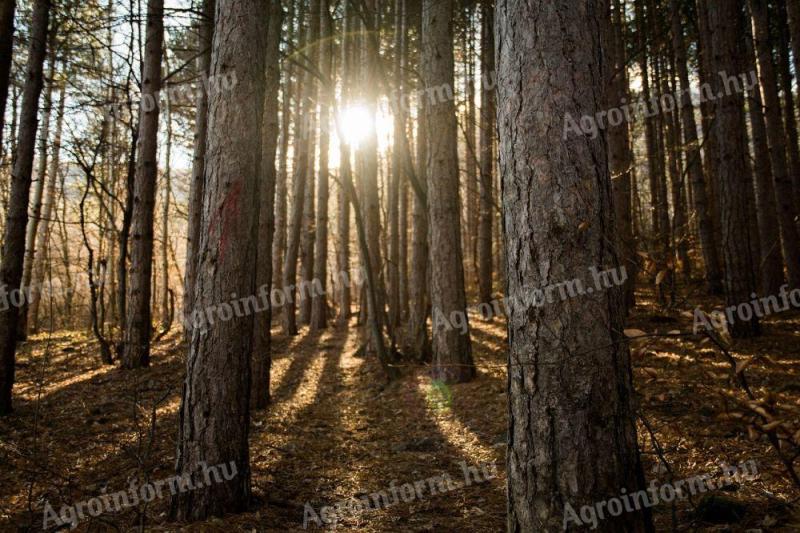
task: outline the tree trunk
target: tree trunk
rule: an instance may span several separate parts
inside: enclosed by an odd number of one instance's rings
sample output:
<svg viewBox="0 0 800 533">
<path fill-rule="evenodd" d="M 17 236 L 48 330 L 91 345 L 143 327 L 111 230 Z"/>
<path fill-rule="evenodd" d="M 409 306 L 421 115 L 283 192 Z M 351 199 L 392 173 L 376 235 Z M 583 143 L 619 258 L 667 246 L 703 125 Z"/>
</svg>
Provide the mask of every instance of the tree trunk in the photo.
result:
<svg viewBox="0 0 800 533">
<path fill-rule="evenodd" d="M 610 126 L 608 132 L 609 158 L 609 166 L 611 174 L 618 242 L 618 253 L 622 263 L 627 270 L 628 278 L 625 284 L 625 302 L 626 312 L 635 305 L 635 282 L 638 262 L 632 228 L 631 193 L 631 169 L 633 165 L 633 157 L 630 146 L 629 125 L 624 119 L 618 126 Z M 615 0 L 610 22 L 609 49 L 612 54 L 610 89 L 607 108 L 611 109 L 624 105 L 628 100 L 628 81 L 624 39 L 623 35 L 624 25 L 624 18 L 619 0 Z"/>
<path fill-rule="evenodd" d="M 345 142 L 340 141 L 340 177 L 337 201 L 338 206 L 337 221 L 338 248 L 337 259 L 337 266 L 339 273 L 345 279 L 349 279 L 350 271 L 350 205 L 346 184 L 351 182 L 352 178 L 351 155 L 351 147 Z M 348 105 L 350 96 L 350 87 L 352 78 L 353 40 L 351 33 L 354 23 L 352 4 L 350 0 L 344 0 L 342 30 L 342 65 L 341 69 L 343 82 L 341 101 L 343 106 Z M 341 283 L 338 287 L 337 300 L 339 309 L 336 325 L 345 326 L 349 323 L 351 308 L 351 289 L 348 283 Z"/>
<path fill-rule="evenodd" d="M 749 101 L 748 106 L 754 149 L 754 164 L 758 170 L 755 174 L 755 183 L 758 227 L 760 247 L 758 270 L 761 274 L 761 292 L 766 295 L 773 295 L 778 293 L 785 280 L 776 201 L 764 116 L 760 87 L 756 86 L 748 92 Z M 747 72 L 757 72 L 751 24 L 745 24 L 745 63 Z"/>
<path fill-rule="evenodd" d="M 329 9 L 328 0 L 320 0 L 320 45 L 319 56 L 320 74 L 323 79 L 319 94 L 320 110 L 319 115 L 320 133 L 319 144 L 320 154 L 317 190 L 317 203 L 315 244 L 316 248 L 313 278 L 322 290 L 314 291 L 312 302 L 311 319 L 311 331 L 317 331 L 327 326 L 328 307 L 326 293 L 327 284 L 329 185 L 330 109 L 331 105 L 333 48 L 331 40 L 332 32 L 332 20 Z"/>
<path fill-rule="evenodd" d="M 2 151 L 5 114 L 12 61 L 14 26 L 14 16 L 16 4 L 16 0 L 0 0 L 0 151 Z"/>
<path fill-rule="evenodd" d="M 263 152 L 262 122 L 264 102 L 268 99 L 277 101 L 275 84 L 270 85 L 271 95 L 264 90 L 270 5 L 266 2 L 245 2 L 238 0 L 218 0 L 211 63 L 211 75 L 220 76 L 236 73 L 237 84 L 225 91 L 212 90 L 209 96 L 209 115 L 203 224 L 195 292 L 197 309 L 226 308 L 232 316 L 228 299 L 254 294 L 257 271 L 255 262 L 271 258 L 258 258 L 259 218 Z M 251 491 L 248 439 L 250 418 L 251 360 L 253 352 L 253 313 L 238 313 L 230 321 L 209 322 L 205 331 L 194 328 L 189 351 L 180 412 L 177 457 L 177 474 L 191 476 L 195 490 L 177 494 L 172 501 L 172 516 L 179 520 L 203 520 L 210 516 L 243 511 L 248 507 Z M 211 481 L 203 467 L 226 464 L 234 475 Z"/>
<path fill-rule="evenodd" d="M 307 118 L 312 105 L 314 79 L 311 72 L 306 71 L 303 77 L 302 92 L 299 104 L 298 118 L 295 122 L 295 149 L 296 153 L 293 180 L 293 200 L 284 267 L 283 287 L 286 292 L 286 304 L 282 307 L 284 323 L 284 331 L 289 335 L 297 335 L 296 314 L 296 293 L 297 263 L 302 235 L 306 185 L 309 173 L 309 150 L 310 124 Z M 307 21 L 305 42 L 314 43 L 319 35 L 318 15 L 314 17 L 314 11 L 319 12 L 319 0 L 312 0 L 309 13 L 310 25 Z"/>
<path fill-rule="evenodd" d="M 12 174 L 9 204 L 5 222 L 2 258 L 0 262 L 0 285 L 7 291 L 17 291 L 22 280 L 29 198 L 32 176 L 35 142 L 37 129 L 39 100 L 43 86 L 43 65 L 45 57 L 51 2 L 47 0 L 34 0 L 25 85 L 23 90 L 16 158 Z M 19 307 L 11 302 L 6 309 L 0 310 L 0 403 L 0 416 L 12 412 L 12 391 L 15 375 L 15 353 L 18 331 Z"/>
<path fill-rule="evenodd" d="M 741 178 L 742 169 L 746 167 L 747 148 L 739 131 L 743 123 L 743 96 L 735 91 L 716 102 L 716 115 L 713 128 L 719 152 L 718 181 L 725 269 L 724 285 L 726 302 L 730 306 L 751 300 L 751 295 L 756 289 L 748 230 L 747 182 Z M 711 34 L 711 54 L 713 69 L 719 73 L 739 73 L 739 41 L 744 31 L 741 18 L 741 0 L 715 0 L 707 4 L 708 17 Z M 760 330 L 757 317 L 749 321 L 737 320 L 729 329 L 734 337 L 756 336 Z"/>
<path fill-rule="evenodd" d="M 40 221 L 48 159 L 48 153 L 53 100 L 53 92 L 55 84 L 56 68 L 56 49 L 55 30 L 51 29 L 49 40 L 48 74 L 45 79 L 46 87 L 44 96 L 41 128 L 38 135 L 39 145 L 38 149 L 39 153 L 33 186 L 33 194 L 29 208 L 30 214 L 26 231 L 26 244 L 21 289 L 29 293 L 33 290 L 30 286 L 33 269 L 37 231 Z M 18 341 L 25 340 L 27 336 L 29 300 L 25 299 L 20 307 Z"/>
<path fill-rule="evenodd" d="M 798 132 L 792 82 L 792 74 L 790 70 L 789 49 L 789 30 L 787 22 L 787 6 L 780 3 L 773 6 L 777 11 L 778 38 L 777 51 L 778 70 L 784 104 L 784 119 L 788 151 L 789 169 L 795 197 L 795 205 L 800 204 L 800 149 L 798 145 Z"/>
<path fill-rule="evenodd" d="M 508 532 L 584 530 L 577 516 L 570 518 L 569 511 L 607 499 L 624 488 L 632 493 L 644 488 L 633 413 L 630 357 L 623 333 L 623 293 L 618 287 L 540 306 L 530 302 L 530 290 L 561 279 L 586 278 L 590 269 L 619 268 L 619 260 L 610 242 L 615 242 L 611 182 L 608 171 L 605 135 L 562 137 L 565 116 L 595 116 L 604 102 L 601 26 L 606 15 L 602 2 L 577 3 L 566 0 L 523 2 L 500 0 L 497 5 L 498 77 L 498 117 L 509 301 L 508 331 L 510 343 L 509 366 Z M 647 510 L 606 517 L 595 530 L 612 533 L 653 531 Z"/>
<path fill-rule="evenodd" d="M 800 238 L 796 223 L 796 209 L 786 153 L 786 138 L 781 112 L 776 73 L 772 53 L 772 44 L 769 32 L 768 8 L 766 0 L 750 0 L 750 7 L 752 16 L 761 90 L 764 98 L 767 133 L 770 149 L 770 156 L 782 239 L 783 255 L 787 266 L 790 288 L 800 288 Z M 745 295 L 737 304 L 749 300 Z"/>
<path fill-rule="evenodd" d="M 264 97 L 261 172 L 259 187 L 260 203 L 260 214 L 259 218 L 256 285 L 259 295 L 271 294 L 272 270 L 273 264 L 271 256 L 273 247 L 275 188 L 277 170 L 275 161 L 279 131 L 277 98 L 280 84 L 280 49 L 282 12 L 280 0 L 270 0 L 269 25 L 267 37 L 266 68 L 266 83 Z M 253 374 L 252 395 L 254 408 L 259 409 L 265 408 L 270 400 L 271 340 L 271 324 L 272 310 L 269 304 L 262 311 L 255 314 L 253 337 Z"/>
<path fill-rule="evenodd" d="M 800 73 L 800 0 L 787 0 L 786 4 L 788 15 L 788 21 L 790 33 L 790 39 L 792 50 L 792 54 L 795 74 Z M 800 205 L 800 176 L 795 176 L 795 180 L 794 185 L 796 198 L 795 203 Z"/>
<path fill-rule="evenodd" d="M 426 116 L 428 131 L 427 173 L 430 270 L 430 287 L 433 323 L 433 357 L 432 378 L 450 383 L 470 381 L 476 373 L 472 357 L 465 297 L 463 259 L 461 245 L 458 156 L 455 106 L 452 98 L 442 98 L 429 102 Z M 454 86 L 453 29 L 453 0 L 423 0 L 422 75 L 427 95 L 434 94 L 438 88 Z"/>
<path fill-rule="evenodd" d="M 686 153 L 687 170 L 693 193 L 694 207 L 704 264 L 706 280 L 710 294 L 720 294 L 722 290 L 720 264 L 711 218 L 708 207 L 706 182 L 703 170 L 694 112 L 690 96 L 691 89 L 688 72 L 686 48 L 683 32 L 683 25 L 679 0 L 671 0 L 672 41 L 680 87 L 680 101 L 683 137 Z"/>
<path fill-rule="evenodd" d="M 402 313 L 400 306 L 400 193 L 401 183 L 405 181 L 405 157 L 402 151 L 404 147 L 400 140 L 401 136 L 405 135 L 406 123 L 403 105 L 397 105 L 393 110 L 394 139 L 398 139 L 392 146 L 391 170 L 388 191 L 389 256 L 387 265 L 388 275 L 388 296 L 389 318 L 392 327 L 398 327 L 401 321 Z M 404 102 L 402 59 L 403 55 L 402 51 L 405 32 L 404 15 L 404 0 L 395 0 L 394 5 L 394 66 L 395 91 L 393 98 L 398 102 Z"/>
<path fill-rule="evenodd" d="M 129 280 L 127 290 L 127 309 L 122 366 L 129 369 L 149 366 L 150 352 L 150 341 L 152 332 L 151 301 L 155 191 L 158 169 L 157 153 L 159 116 L 159 92 L 161 88 L 161 67 L 164 33 L 163 10 L 163 0 L 148 0 L 146 42 L 142 86 L 142 100 L 140 104 L 138 148 L 131 231 Z"/>
<path fill-rule="evenodd" d="M 160 309 L 162 330 L 166 331 L 170 327 L 172 320 L 170 309 L 169 264 L 169 245 L 170 241 L 169 230 L 169 214 L 171 195 L 171 157 L 173 136 L 171 102 L 167 99 L 166 108 L 166 124 L 165 171 L 163 176 L 164 186 L 164 195 L 162 204 L 160 261 L 162 274 L 162 284 L 160 288 Z"/>
<path fill-rule="evenodd" d="M 495 91 L 490 78 L 495 74 L 494 39 L 494 17 L 493 8 L 489 0 L 484 0 L 481 4 L 481 49 L 480 53 L 481 67 L 481 99 L 479 141 L 480 145 L 479 220 L 477 249 L 478 247 L 478 280 L 479 302 L 488 304 L 492 299 L 493 284 L 492 253 L 492 226 L 494 214 L 494 203 L 493 198 L 494 182 L 495 100 Z"/>
<path fill-rule="evenodd" d="M 31 333 L 37 333 L 39 329 L 39 322 L 38 318 L 42 287 L 45 279 L 46 257 L 47 259 L 50 239 L 50 220 L 53 215 L 53 209 L 56 198 L 56 184 L 58 177 L 65 102 L 65 93 L 66 83 L 61 81 L 60 86 L 59 105 L 56 120 L 56 125 L 49 170 L 47 174 L 47 183 L 36 244 L 36 254 L 34 260 L 34 268 L 31 286 L 30 317 L 29 321 Z"/>
<path fill-rule="evenodd" d="M 292 79 L 293 66 L 289 60 L 282 62 L 283 81 L 281 119 L 280 150 L 279 166 L 276 178 L 275 205 L 275 226 L 272 257 L 273 265 L 273 288 L 282 289 L 283 285 L 283 266 L 287 243 L 288 174 L 289 148 L 289 139 L 292 120 L 292 96 L 294 92 L 295 84 Z M 295 2 L 290 3 L 287 21 L 287 42 L 293 42 L 295 32 L 294 28 Z"/>
<path fill-rule="evenodd" d="M 195 119 L 193 164 L 189 191 L 187 233 L 183 310 L 185 319 L 185 334 L 187 341 L 191 338 L 191 329 L 195 281 L 197 274 L 198 248 L 201 237 L 201 220 L 205 178 L 205 162 L 208 120 L 208 93 L 205 89 L 197 92 Z M 197 69 L 200 76 L 204 78 L 209 75 L 216 0 L 204 0 L 202 18 L 198 26 L 198 47 L 200 54 L 197 61 Z"/>
</svg>

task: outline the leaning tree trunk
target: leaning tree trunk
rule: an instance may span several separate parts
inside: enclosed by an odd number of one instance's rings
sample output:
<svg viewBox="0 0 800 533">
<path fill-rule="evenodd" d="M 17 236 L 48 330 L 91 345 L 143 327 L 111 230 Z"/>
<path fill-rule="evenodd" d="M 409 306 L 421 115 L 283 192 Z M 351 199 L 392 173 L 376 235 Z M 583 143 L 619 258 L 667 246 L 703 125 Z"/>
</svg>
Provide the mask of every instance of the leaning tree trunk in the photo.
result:
<svg viewBox="0 0 800 533">
<path fill-rule="evenodd" d="M 724 284 L 726 303 L 730 305 L 738 305 L 751 299 L 751 295 L 756 289 L 751 247 L 749 242 L 747 196 L 752 193 L 747 186 L 747 182 L 741 178 L 742 169 L 747 166 L 744 160 L 748 153 L 740 131 L 743 120 L 743 96 L 734 91 L 716 102 L 716 116 L 712 132 L 716 137 L 719 154 L 717 172 L 722 229 L 722 244 L 725 268 Z M 741 0 L 715 0 L 707 3 L 708 18 L 711 31 L 711 55 L 713 68 L 716 72 L 739 73 L 739 40 L 744 33 L 741 18 Z M 738 320 L 730 327 L 733 337 L 743 337 L 757 335 L 760 329 L 758 319 L 754 317 L 751 321 Z"/>
<path fill-rule="evenodd" d="M 441 98 L 429 102 L 427 117 L 428 137 L 427 173 L 431 303 L 433 320 L 433 355 L 432 378 L 448 382 L 463 382 L 472 379 L 475 375 L 466 311 L 463 259 L 461 244 L 459 186 L 456 118 L 453 98 Z M 454 83 L 453 32 L 453 0 L 424 0 L 423 4 L 422 59 L 422 73 L 427 95 L 435 94 L 443 87 L 452 88 Z M 459 326 L 451 325 L 455 318 Z"/>
<path fill-rule="evenodd" d="M 210 72 L 215 77 L 236 73 L 237 84 L 228 90 L 212 89 L 209 95 L 209 115 L 203 223 L 195 293 L 195 307 L 202 310 L 215 305 L 233 315 L 228 301 L 233 293 L 242 297 L 254 294 L 256 279 L 256 260 L 270 262 L 270 257 L 257 257 L 259 222 L 263 108 L 265 99 L 277 100 L 274 83 L 270 86 L 271 94 L 265 92 L 265 61 L 270 7 L 268 3 L 236 0 L 218 0 Z M 172 515 L 179 520 L 203 520 L 210 516 L 246 510 L 251 492 L 248 444 L 250 415 L 249 411 L 254 318 L 251 313 L 238 313 L 228 321 L 208 322 L 206 330 L 193 329 L 187 362 L 178 429 L 177 474 L 191 476 L 195 490 L 177 494 L 172 503 Z M 205 479 L 203 466 L 228 464 L 234 475 L 216 480 Z"/>
<path fill-rule="evenodd" d="M 781 233 L 784 259 L 787 267 L 789 285 L 793 288 L 800 288 L 800 236 L 798 232 L 796 219 L 797 211 L 794 201 L 792 184 L 787 159 L 786 140 L 779 99 L 777 79 L 772 53 L 767 4 L 766 0 L 749 0 L 752 17 L 761 88 L 764 98 L 766 123 Z M 743 297 L 736 304 L 748 301 L 748 296 Z M 713 9 L 709 2 L 709 12 Z M 736 72 L 731 69 L 725 72 Z"/>
<path fill-rule="evenodd" d="M 158 168 L 157 156 L 159 115 L 159 93 L 161 86 L 161 68 L 164 33 L 164 0 L 148 0 L 147 27 L 142 85 L 142 99 L 140 103 L 138 149 L 132 218 L 131 224 L 130 264 L 126 299 L 127 303 L 122 366 L 129 369 L 148 366 L 150 357 L 150 341 L 152 332 L 151 303 L 155 193 Z"/>
<path fill-rule="evenodd" d="M 5 112 L 8 92 L 12 59 L 14 27 L 14 16 L 16 0 L 0 0 L 0 151 L 2 151 Z"/>
<path fill-rule="evenodd" d="M 208 94 L 206 90 L 200 90 L 197 94 L 195 121 L 193 162 L 189 193 L 186 254 L 183 306 L 186 327 L 185 332 L 188 341 L 191 337 L 191 316 L 193 309 L 194 286 L 196 278 L 197 250 L 200 239 L 201 219 L 205 177 L 204 178 L 208 115 Z M 199 24 L 198 33 L 198 47 L 201 52 L 198 58 L 198 72 L 201 77 L 205 77 L 209 74 L 214 22 L 214 13 L 216 0 L 204 0 L 202 19 Z"/>
<path fill-rule="evenodd" d="M 493 8 L 489 0 L 484 0 L 481 5 L 481 48 L 480 52 L 481 68 L 481 95 L 479 144 L 480 170 L 479 183 L 480 193 L 478 237 L 477 241 L 479 302 L 488 304 L 492 299 L 493 282 L 492 255 L 492 225 L 494 214 L 493 196 L 494 188 L 495 90 L 490 84 L 490 77 L 495 73 L 494 40 L 494 19 Z"/>
<path fill-rule="evenodd" d="M 277 170 L 275 161 L 279 131 L 277 95 L 279 91 L 280 79 L 280 49 L 282 12 L 279 0 L 270 0 L 270 7 L 266 62 L 266 85 L 263 118 L 261 171 L 259 189 L 261 210 L 259 218 L 256 285 L 259 295 L 271 294 L 272 272 L 273 263 L 271 255 L 273 247 L 275 188 Z M 263 309 L 255 314 L 253 337 L 253 372 L 252 395 L 254 408 L 259 409 L 266 407 L 270 399 L 271 341 L 271 324 L 272 312 L 270 304 L 262 301 Z"/>
<path fill-rule="evenodd" d="M 43 86 L 43 65 L 45 57 L 51 2 L 47 0 L 35 0 L 29 36 L 30 41 L 18 136 L 16 158 L 12 174 L 9 203 L 5 223 L 2 256 L 0 263 L 0 284 L 9 291 L 19 289 L 22 278 L 29 196 L 31 184 L 38 117 L 38 105 Z M 19 307 L 13 304 L 0 311 L 0 399 L 0 416 L 12 412 L 11 396 L 15 375 L 15 353 L 18 330 Z"/>
<path fill-rule="evenodd" d="M 623 331 L 623 295 L 620 287 L 541 305 L 531 297 L 531 291 L 560 279 L 586 278 L 590 269 L 619 268 L 620 262 L 612 243 L 616 241 L 610 176 L 608 171 L 605 132 L 595 138 L 573 135 L 563 139 L 565 117 L 595 116 L 605 101 L 601 28 L 605 15 L 603 2 L 575 2 L 568 0 L 540 0 L 529 2 L 497 1 L 498 117 L 509 306 L 508 329 L 510 345 L 509 364 L 508 532 L 588 530 L 570 510 L 607 499 L 625 489 L 632 493 L 645 488 L 634 420 L 630 358 Z M 603 519 L 595 530 L 612 533 L 653 531 L 646 510 Z"/>
</svg>

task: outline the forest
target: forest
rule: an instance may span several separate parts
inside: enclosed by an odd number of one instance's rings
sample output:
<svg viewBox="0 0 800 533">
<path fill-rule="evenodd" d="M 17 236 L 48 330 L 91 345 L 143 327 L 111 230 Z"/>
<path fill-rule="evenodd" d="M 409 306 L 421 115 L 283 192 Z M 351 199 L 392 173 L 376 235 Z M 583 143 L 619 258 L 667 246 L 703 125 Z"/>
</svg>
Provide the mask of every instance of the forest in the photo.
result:
<svg viewBox="0 0 800 533">
<path fill-rule="evenodd" d="M 0 532 L 272 532 L 318 530 L 393 532 L 783 533 L 800 531 L 800 0 L 0 0 Z"/>
</svg>

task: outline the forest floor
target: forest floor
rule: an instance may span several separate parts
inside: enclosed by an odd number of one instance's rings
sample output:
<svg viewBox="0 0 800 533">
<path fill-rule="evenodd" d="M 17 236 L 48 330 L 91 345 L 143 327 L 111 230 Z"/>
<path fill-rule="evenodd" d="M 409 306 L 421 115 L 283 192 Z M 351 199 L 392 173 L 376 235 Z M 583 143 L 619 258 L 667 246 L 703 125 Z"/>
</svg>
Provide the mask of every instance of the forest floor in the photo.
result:
<svg viewBox="0 0 800 533">
<path fill-rule="evenodd" d="M 455 484 L 433 496 L 427 483 L 418 495 L 377 510 L 351 509 L 338 514 L 335 529 L 345 531 L 420 531 L 496 532 L 505 531 L 506 370 L 505 328 L 499 319 L 488 324 L 473 317 L 473 348 L 479 371 L 476 381 L 450 387 L 430 382 L 423 367 L 405 367 L 403 378 L 387 386 L 373 356 L 359 357 L 360 329 L 354 326 L 288 338 L 275 331 L 272 383 L 273 403 L 267 411 L 253 413 L 250 450 L 254 501 L 251 512 L 188 526 L 167 521 L 168 496 L 136 508 L 81 521 L 78 531 L 158 531 L 302 531 L 307 502 L 318 514 L 323 506 L 448 473 Z M 84 332 L 63 331 L 35 336 L 23 345 L 19 359 L 15 415 L 0 420 L 0 531 L 39 531 L 46 501 L 56 509 L 99 495 L 128 489 L 130 481 L 145 472 L 150 481 L 173 476 L 177 420 L 185 349 L 176 330 L 154 347 L 151 368 L 127 372 L 100 364 L 95 342 Z M 659 484 L 705 474 L 718 478 L 721 464 L 738 465 L 752 460 L 759 474 L 720 493 L 741 503 L 738 520 L 723 516 L 732 507 L 708 505 L 728 501 L 706 495 L 653 508 L 657 531 L 683 531 L 800 531 L 799 495 L 766 438 L 747 433 L 748 414 L 735 405 L 743 398 L 720 351 L 698 337 L 651 337 L 634 346 L 634 378 L 640 408 L 648 427 L 639 422 L 645 475 Z M 763 338 L 737 342 L 732 353 L 740 363 L 760 354 L 744 371 L 755 394 L 794 413 L 800 412 L 800 313 L 790 312 L 769 318 Z M 651 335 L 693 331 L 689 312 L 698 302 L 690 299 L 668 313 L 644 298 L 628 325 Z M 493 464 L 497 474 L 465 485 L 462 467 Z"/>
</svg>

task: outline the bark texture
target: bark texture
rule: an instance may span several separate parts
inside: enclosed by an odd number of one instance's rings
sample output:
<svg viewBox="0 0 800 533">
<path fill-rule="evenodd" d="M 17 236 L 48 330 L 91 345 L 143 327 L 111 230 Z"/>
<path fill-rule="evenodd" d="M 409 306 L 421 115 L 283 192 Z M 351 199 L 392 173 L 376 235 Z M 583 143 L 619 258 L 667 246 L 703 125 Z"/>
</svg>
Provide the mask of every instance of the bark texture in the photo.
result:
<svg viewBox="0 0 800 533">
<path fill-rule="evenodd" d="M 22 279 L 29 197 L 32 177 L 35 143 L 38 120 L 38 107 L 43 85 L 43 66 L 45 58 L 51 4 L 50 0 L 36 0 L 33 5 L 33 11 L 25 80 L 22 97 L 22 108 L 19 118 L 16 159 L 12 173 L 9 201 L 4 230 L 2 257 L 0 264 L 0 289 L 9 292 L 18 290 Z M 0 399 L 0 416 L 12 412 L 12 391 L 15 375 L 15 353 L 18 331 L 19 307 L 12 304 L 0 312 Z"/>
<path fill-rule="evenodd" d="M 231 299 L 254 295 L 258 241 L 262 152 L 262 129 L 269 11 L 270 3 L 238 0 L 218 0 L 211 63 L 211 74 L 215 76 L 236 75 L 237 83 L 229 90 L 212 89 L 209 95 L 208 147 L 206 161 L 206 178 L 195 304 L 199 310 L 215 306 L 231 320 L 210 322 L 205 330 L 194 328 L 189 350 L 179 418 L 177 461 L 177 474 L 191 476 L 196 490 L 178 494 L 172 501 L 173 516 L 180 520 L 203 520 L 209 516 L 246 510 L 251 493 L 248 441 L 250 416 L 251 362 L 253 343 L 253 313 L 233 313 Z M 224 480 L 205 479 L 202 466 L 232 465 L 233 476 Z M 277 100 L 277 94 L 270 94 L 271 100 Z"/>
<path fill-rule="evenodd" d="M 428 142 L 427 165 L 430 272 L 430 288 L 433 324 L 433 356 L 432 377 L 445 382 L 463 382 L 472 379 L 475 375 L 466 311 L 463 259 L 461 243 L 459 184 L 456 118 L 453 99 L 439 92 L 454 87 L 453 28 L 453 0 L 423 0 L 422 73 L 427 95 L 434 95 L 428 102 L 427 112 Z M 463 324 L 464 330 L 452 324 L 457 320 L 459 325 Z"/>
<path fill-rule="evenodd" d="M 604 106 L 604 61 L 601 36 L 605 14 L 603 2 L 573 2 L 569 0 L 501 0 L 497 3 L 498 117 L 499 146 L 507 269 L 509 356 L 508 532 L 583 531 L 588 527 L 566 520 L 565 506 L 592 505 L 619 493 L 623 486 L 631 493 L 644 487 L 634 424 L 630 359 L 623 332 L 623 295 L 619 287 L 536 306 L 531 295 L 533 290 L 559 280 L 586 279 L 591 268 L 618 268 L 620 264 L 613 244 L 616 238 L 605 135 L 563 137 L 565 115 L 593 116 Z M 601 521 L 596 530 L 615 533 L 653 531 L 645 511 L 627 513 Z"/>
<path fill-rule="evenodd" d="M 725 268 L 724 286 L 727 305 L 736 305 L 749 300 L 756 288 L 748 227 L 749 222 L 747 200 L 752 191 L 742 177 L 742 169 L 746 168 L 747 148 L 740 133 L 743 122 L 743 96 L 734 92 L 716 101 L 716 116 L 712 132 L 716 137 L 719 154 L 717 170 L 722 232 L 722 245 Z M 742 4 L 740 0 L 717 0 L 706 3 L 711 34 L 711 64 L 717 72 L 736 73 L 740 65 L 738 61 L 739 39 L 743 35 Z M 738 321 L 731 326 L 731 333 L 736 337 L 754 336 L 760 332 L 757 317 L 748 322 Z"/>
<path fill-rule="evenodd" d="M 148 367 L 150 356 L 150 341 L 152 333 L 151 303 L 155 193 L 158 170 L 158 159 L 159 92 L 161 88 L 161 69 L 164 34 L 164 0 L 148 0 L 147 15 L 147 26 L 139 121 L 139 130 L 131 226 L 130 263 L 127 290 L 127 303 L 122 364 L 124 368 Z"/>
</svg>

